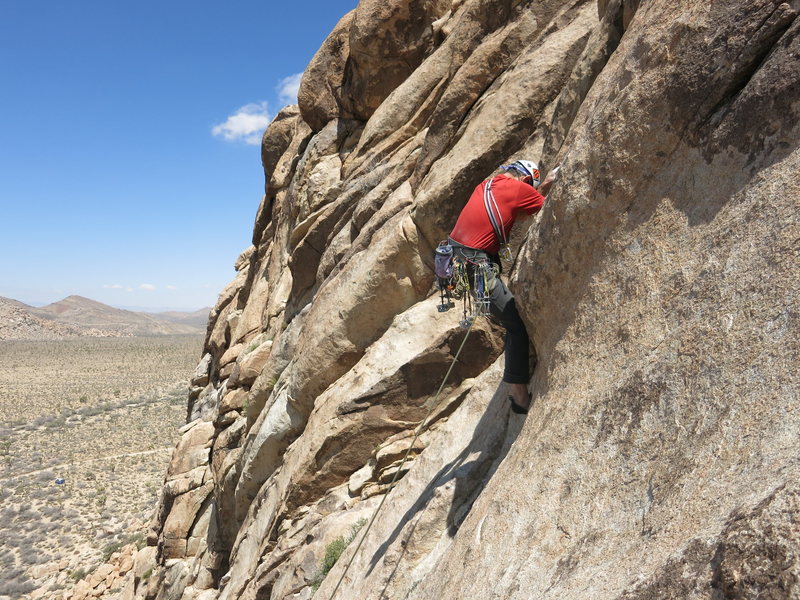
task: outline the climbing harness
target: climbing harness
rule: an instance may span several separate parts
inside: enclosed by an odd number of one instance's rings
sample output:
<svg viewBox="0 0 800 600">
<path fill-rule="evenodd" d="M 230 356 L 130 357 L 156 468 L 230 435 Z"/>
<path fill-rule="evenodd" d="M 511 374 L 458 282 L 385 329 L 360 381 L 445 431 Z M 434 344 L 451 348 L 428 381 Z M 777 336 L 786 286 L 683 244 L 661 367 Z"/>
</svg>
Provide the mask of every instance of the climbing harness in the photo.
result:
<svg viewBox="0 0 800 600">
<path fill-rule="evenodd" d="M 477 317 L 490 315 L 491 293 L 499 273 L 498 266 L 492 262 L 484 252 L 462 246 L 453 247 L 446 239 L 437 246 L 435 254 L 435 269 L 440 297 L 439 312 L 444 312 L 455 306 L 453 299 L 462 300 L 463 316 L 460 325 L 465 328 L 470 327 Z"/>
<path fill-rule="evenodd" d="M 456 244 L 457 252 L 448 239 L 440 242 L 435 251 L 434 264 L 440 296 L 439 312 L 444 312 L 455 306 L 453 298 L 463 300 L 463 318 L 460 325 L 467 327 L 478 316 L 488 316 L 489 312 L 491 292 L 494 284 L 494 278 L 498 276 L 498 266 L 490 260 L 484 251 Z M 493 179 L 488 179 L 484 185 L 483 199 L 486 213 L 500 247 L 499 255 L 502 261 L 512 262 L 513 258 L 509 245 L 501 212 L 492 191 Z"/>
<path fill-rule="evenodd" d="M 425 416 L 415 430 L 415 434 L 386 491 L 368 523 L 363 529 L 363 533 L 328 600 L 333 600 L 369 531 L 390 493 L 394 487 L 405 464 L 418 438 L 427 428 L 427 422 L 437 404 L 438 399 L 447 382 L 471 331 L 474 320 L 468 324 L 466 333 L 435 395 Z"/>
</svg>

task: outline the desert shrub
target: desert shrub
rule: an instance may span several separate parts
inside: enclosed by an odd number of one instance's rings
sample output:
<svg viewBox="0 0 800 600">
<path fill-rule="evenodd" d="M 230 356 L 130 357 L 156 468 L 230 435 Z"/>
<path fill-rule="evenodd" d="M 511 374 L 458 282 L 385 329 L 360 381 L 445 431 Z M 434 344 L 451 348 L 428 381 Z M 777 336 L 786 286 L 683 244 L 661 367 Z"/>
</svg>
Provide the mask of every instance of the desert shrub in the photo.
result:
<svg viewBox="0 0 800 600">
<path fill-rule="evenodd" d="M 79 410 L 79 413 L 85 416 L 89 416 L 89 417 L 98 415 L 105 411 L 105 407 L 101 405 L 97 406 L 93 406 L 85 407 Z"/>
<path fill-rule="evenodd" d="M 43 516 L 51 518 L 56 518 L 61 516 L 62 510 L 60 505 L 49 505 L 42 508 L 40 512 Z"/>
<path fill-rule="evenodd" d="M 14 522 L 21 523 L 26 522 L 37 518 L 38 514 L 29 508 L 21 509 L 14 518 Z"/>
<path fill-rule="evenodd" d="M 47 470 L 40 473 L 36 476 L 36 481 L 40 483 L 50 482 L 55 479 L 55 475 L 52 471 Z"/>
<path fill-rule="evenodd" d="M 143 573 L 142 578 L 143 581 L 149 579 L 153 572 L 153 567 L 151 567 Z"/>
<path fill-rule="evenodd" d="M 5 574 L 3 578 L 0 582 L 0 596 L 19 597 L 32 591 L 36 586 L 25 576 L 23 571 L 16 570 Z"/>
<path fill-rule="evenodd" d="M 103 562 L 107 562 L 113 554 L 121 549 L 125 544 L 123 541 L 116 541 L 106 545 L 103 549 Z"/>
<path fill-rule="evenodd" d="M 367 523 L 367 519 L 361 518 L 351 527 L 351 531 L 347 538 L 340 536 L 336 538 L 326 546 L 326 551 L 318 572 L 312 582 L 312 591 L 316 592 L 324 579 L 342 555 L 344 551 L 355 538 L 360 530 Z"/>
<path fill-rule="evenodd" d="M 25 523 L 23 527 L 25 539 L 24 543 L 28 545 L 33 545 L 44 540 L 47 536 L 39 531 L 39 525 L 38 521 L 32 521 Z"/>
<path fill-rule="evenodd" d="M 59 524 L 53 521 L 43 521 L 39 526 L 38 531 L 42 533 L 49 533 L 59 528 Z"/>
<path fill-rule="evenodd" d="M 19 552 L 20 561 L 24 564 L 31 565 L 46 563 L 50 560 L 50 556 L 31 546 L 22 547 Z"/>
<path fill-rule="evenodd" d="M 52 493 L 49 489 L 42 487 L 38 487 L 30 490 L 30 498 L 35 499 L 43 499 L 47 497 Z"/>
<path fill-rule="evenodd" d="M 317 573 L 312 582 L 312 591 L 316 592 L 327 575 L 336 563 L 347 546 L 347 542 L 343 536 L 339 536 L 327 545 L 324 557 Z"/>
<path fill-rule="evenodd" d="M 146 535 L 142 532 L 138 532 L 131 536 L 128 543 L 135 543 L 137 550 L 142 550 L 146 545 Z"/>
</svg>

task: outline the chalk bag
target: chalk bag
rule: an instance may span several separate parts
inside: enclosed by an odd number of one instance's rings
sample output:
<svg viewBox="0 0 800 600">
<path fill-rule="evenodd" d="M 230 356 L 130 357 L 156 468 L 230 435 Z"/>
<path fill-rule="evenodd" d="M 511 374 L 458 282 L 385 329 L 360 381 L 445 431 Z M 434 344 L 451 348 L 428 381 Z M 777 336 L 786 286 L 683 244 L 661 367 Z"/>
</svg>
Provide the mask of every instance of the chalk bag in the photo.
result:
<svg viewBox="0 0 800 600">
<path fill-rule="evenodd" d="M 453 247 L 446 241 L 442 241 L 437 247 L 435 251 L 434 268 L 436 276 L 441 279 L 449 279 L 453 273 Z"/>
</svg>

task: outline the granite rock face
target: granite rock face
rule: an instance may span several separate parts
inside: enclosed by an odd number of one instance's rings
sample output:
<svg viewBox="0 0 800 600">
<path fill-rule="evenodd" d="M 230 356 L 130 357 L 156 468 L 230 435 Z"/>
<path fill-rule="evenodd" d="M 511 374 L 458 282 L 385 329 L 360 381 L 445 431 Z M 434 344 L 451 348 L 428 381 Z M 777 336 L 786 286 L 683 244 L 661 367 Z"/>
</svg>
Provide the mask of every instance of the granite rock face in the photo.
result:
<svg viewBox="0 0 800 600">
<path fill-rule="evenodd" d="M 146 580 L 134 567 L 127 598 L 170 599 L 342 599 L 503 599 L 800 598 L 800 427 L 798 314 L 800 159 L 800 4 L 773 0 L 731 0 L 727 2 L 459 0 L 363 1 L 337 25 L 305 72 L 297 107 L 284 108 L 264 134 L 262 154 L 267 189 L 256 214 L 252 245 L 235 261 L 236 274 L 212 312 L 203 360 L 194 378 L 183 436 L 173 456 L 144 556 L 154 568 Z M 504 161 L 530 157 L 562 172 L 538 218 L 516 224 L 517 259 L 507 275 L 539 358 L 529 385 L 535 401 L 527 418 L 510 412 L 502 377 L 502 331 L 479 319 L 465 338 L 459 308 L 439 314 L 432 284 L 432 247 L 445 236 L 473 187 Z M 331 569 L 325 557 L 354 538 Z"/>
</svg>

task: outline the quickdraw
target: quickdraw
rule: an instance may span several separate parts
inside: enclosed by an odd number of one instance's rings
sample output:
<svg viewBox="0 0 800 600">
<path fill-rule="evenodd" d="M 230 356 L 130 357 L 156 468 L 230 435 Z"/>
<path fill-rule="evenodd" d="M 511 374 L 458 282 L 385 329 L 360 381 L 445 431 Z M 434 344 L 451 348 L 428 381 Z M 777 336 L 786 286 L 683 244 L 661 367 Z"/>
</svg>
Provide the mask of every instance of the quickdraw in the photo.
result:
<svg viewBox="0 0 800 600">
<path fill-rule="evenodd" d="M 452 246 L 446 241 L 442 241 L 436 249 L 435 262 L 435 269 L 437 277 L 437 286 L 440 292 L 439 312 L 444 312 L 456 306 L 452 299 L 462 300 L 463 316 L 460 325 L 465 328 L 469 328 L 478 316 L 488 316 L 490 312 L 491 293 L 495 279 L 498 275 L 498 267 L 481 253 L 476 253 L 475 258 L 469 258 L 459 252 L 454 252 Z"/>
</svg>

